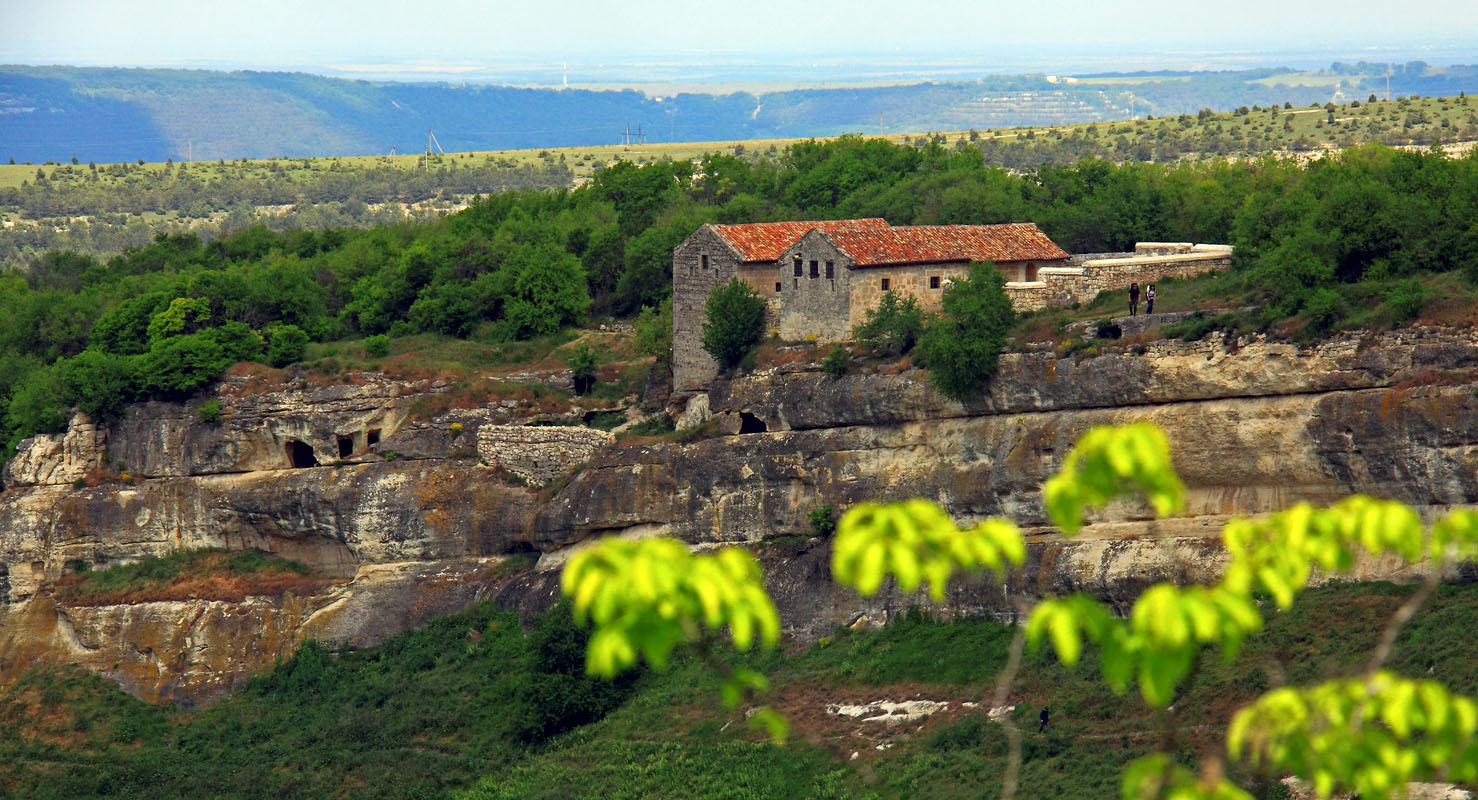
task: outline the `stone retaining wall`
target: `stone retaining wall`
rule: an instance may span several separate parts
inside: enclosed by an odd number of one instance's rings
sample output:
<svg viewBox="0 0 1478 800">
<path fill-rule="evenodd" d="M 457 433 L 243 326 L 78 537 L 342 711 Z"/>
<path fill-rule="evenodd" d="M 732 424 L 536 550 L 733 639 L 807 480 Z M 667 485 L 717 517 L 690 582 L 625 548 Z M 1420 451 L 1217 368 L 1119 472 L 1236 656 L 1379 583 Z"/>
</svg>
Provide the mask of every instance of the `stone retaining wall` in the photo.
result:
<svg viewBox="0 0 1478 800">
<path fill-rule="evenodd" d="M 1126 289 L 1133 281 L 1143 285 L 1169 278 L 1183 279 L 1230 268 L 1233 247 L 1226 245 L 1171 243 L 1140 243 L 1133 254 L 1083 260 L 1074 266 L 1041 268 L 1037 282 L 1007 282 L 1004 289 L 1018 311 L 1030 311 L 1091 301 L 1099 292 L 1110 289 Z"/>
<path fill-rule="evenodd" d="M 614 442 L 614 436 L 607 432 L 589 428 L 573 427 L 545 427 L 484 425 L 478 431 L 477 451 L 483 464 L 501 468 L 533 485 L 543 485 L 590 458 L 596 452 Z"/>
</svg>

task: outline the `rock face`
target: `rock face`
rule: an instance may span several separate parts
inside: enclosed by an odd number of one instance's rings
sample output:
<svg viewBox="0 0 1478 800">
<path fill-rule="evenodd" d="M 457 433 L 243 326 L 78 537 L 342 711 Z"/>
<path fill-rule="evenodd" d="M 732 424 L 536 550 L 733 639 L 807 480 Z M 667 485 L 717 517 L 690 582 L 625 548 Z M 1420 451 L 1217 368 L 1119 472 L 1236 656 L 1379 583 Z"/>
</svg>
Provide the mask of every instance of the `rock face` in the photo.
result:
<svg viewBox="0 0 1478 800">
<path fill-rule="evenodd" d="M 866 601 L 828 581 L 829 543 L 807 538 L 810 512 L 827 505 L 839 510 L 865 499 L 931 497 L 963 520 L 1003 514 L 1029 530 L 1029 564 L 1004 587 L 989 579 L 952 582 L 942 612 L 1011 616 L 1020 600 L 1079 589 L 1125 605 L 1152 581 L 1213 579 L 1224 561 L 1216 536 L 1224 519 L 1362 492 L 1400 499 L 1433 514 L 1478 500 L 1478 339 L 1471 333 L 1422 330 L 1303 346 L 1258 340 L 1161 343 L 1080 360 L 1039 353 L 1007 355 L 988 393 L 964 405 L 940 397 L 919 372 L 842 377 L 792 367 L 715 385 L 705 401 L 719 434 L 686 442 L 620 443 L 601 431 L 501 426 L 496 407 L 453 411 L 421 419 L 440 388 L 383 382 L 246 397 L 223 392 L 221 421 L 206 424 L 192 405 L 147 403 L 102 430 L 79 419 L 63 437 L 32 439 L 10 465 L 0 505 L 0 685 L 36 662 L 82 663 L 150 699 L 192 704 L 215 698 L 306 639 L 360 646 L 490 596 L 529 613 L 554 602 L 563 554 L 596 536 L 671 534 L 697 546 L 742 542 L 758 547 L 788 632 L 805 638 L 826 635 L 839 625 L 876 624 L 925 600 L 887 592 Z M 54 585 L 77 561 L 97 567 L 202 546 L 264 549 L 302 561 L 343 582 L 314 595 L 80 607 L 58 602 Z M 1184 515 L 1157 521 L 1140 503 L 1119 503 L 1096 514 L 1078 540 L 1066 541 L 1046 527 L 1038 489 L 1079 435 L 1093 425 L 1150 419 L 1165 428 L 1190 495 Z M 71 474 L 89 462 L 89 441 L 135 476 L 129 481 L 75 489 Z M 540 464 L 525 484 L 573 471 L 566 484 L 542 492 L 504 479 L 518 458 Z M 1388 563 L 1361 564 L 1363 576 L 1408 579 Z M 513 574 L 499 564 L 511 557 L 541 569 Z"/>
</svg>

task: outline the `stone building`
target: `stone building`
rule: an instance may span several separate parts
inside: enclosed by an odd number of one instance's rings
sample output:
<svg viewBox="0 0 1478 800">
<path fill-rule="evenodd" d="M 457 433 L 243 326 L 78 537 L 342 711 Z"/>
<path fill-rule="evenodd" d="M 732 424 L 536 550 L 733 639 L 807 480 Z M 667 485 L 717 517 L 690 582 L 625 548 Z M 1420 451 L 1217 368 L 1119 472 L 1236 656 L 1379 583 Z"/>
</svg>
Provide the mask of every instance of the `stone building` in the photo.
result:
<svg viewBox="0 0 1478 800">
<path fill-rule="evenodd" d="M 707 299 L 714 290 L 738 276 L 766 300 L 771 333 L 792 341 L 842 342 L 888 290 L 913 296 L 927 313 L 940 310 L 943 291 L 975 262 L 992 261 L 1006 278 L 1005 290 L 1016 309 L 1025 311 L 1089 301 L 1101 291 L 1173 277 L 1184 278 L 1230 267 L 1231 246 L 1182 243 L 1139 243 L 1134 252 L 1068 255 L 1033 223 L 983 225 L 891 226 L 881 219 L 705 225 L 673 250 L 673 388 L 680 396 L 704 388 L 717 372 L 716 364 L 700 346 Z"/>
<path fill-rule="evenodd" d="M 673 366 L 675 391 L 690 391 L 704 386 L 716 375 L 717 365 L 701 346 L 706 301 L 713 291 L 737 276 L 749 283 L 768 303 L 772 320 L 779 319 L 781 284 L 777 265 L 784 251 L 811 230 L 843 227 L 888 228 L 888 223 L 881 219 L 834 221 L 797 221 L 703 226 L 674 249 L 673 272 Z"/>
<path fill-rule="evenodd" d="M 888 291 L 914 296 L 925 313 L 939 310 L 944 289 L 955 279 L 966 276 L 971 262 L 993 261 L 1010 281 L 1036 281 L 1040 269 L 1067 264 L 1070 256 L 1042 233 L 1034 223 L 998 225 L 955 225 L 812 229 L 784 251 L 779 261 L 785 291 L 778 324 L 780 337 L 790 340 L 842 341 Z"/>
</svg>

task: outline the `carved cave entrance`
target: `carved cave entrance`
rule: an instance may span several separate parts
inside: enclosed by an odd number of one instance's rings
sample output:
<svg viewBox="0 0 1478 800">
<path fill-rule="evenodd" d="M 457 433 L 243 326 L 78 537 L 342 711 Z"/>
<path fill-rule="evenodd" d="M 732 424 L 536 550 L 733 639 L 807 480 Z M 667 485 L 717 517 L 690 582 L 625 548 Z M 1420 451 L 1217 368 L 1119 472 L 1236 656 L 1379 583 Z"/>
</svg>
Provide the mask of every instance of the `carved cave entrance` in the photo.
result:
<svg viewBox="0 0 1478 800">
<path fill-rule="evenodd" d="M 338 454 L 340 458 L 346 458 L 352 455 L 354 449 L 353 445 L 354 441 L 352 436 L 338 436 L 337 441 Z"/>
<path fill-rule="evenodd" d="M 286 444 L 286 453 L 292 468 L 318 467 L 319 463 L 311 446 L 298 440 L 292 440 Z"/>
<path fill-rule="evenodd" d="M 740 434 L 761 433 L 767 432 L 767 424 L 749 412 L 740 412 Z"/>
</svg>

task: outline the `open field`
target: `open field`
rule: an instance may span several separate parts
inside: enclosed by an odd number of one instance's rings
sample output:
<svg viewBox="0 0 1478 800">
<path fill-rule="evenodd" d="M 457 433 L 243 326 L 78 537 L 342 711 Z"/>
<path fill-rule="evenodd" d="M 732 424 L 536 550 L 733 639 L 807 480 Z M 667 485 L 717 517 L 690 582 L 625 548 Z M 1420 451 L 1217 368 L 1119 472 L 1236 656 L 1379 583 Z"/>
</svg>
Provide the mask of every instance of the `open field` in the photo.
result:
<svg viewBox="0 0 1478 800">
<path fill-rule="evenodd" d="M 891 134 L 880 137 L 898 144 L 933 139 L 949 143 L 964 141 L 1080 138 L 1102 145 L 1112 145 L 1118 137 L 1154 142 L 1170 135 L 1224 133 L 1243 140 L 1254 133 L 1272 145 L 1267 150 L 1311 149 L 1377 141 L 1400 145 L 1402 139 L 1451 141 L 1478 138 L 1478 104 L 1462 97 L 1401 99 L 1371 103 L 1359 100 L 1337 106 L 1332 116 L 1324 107 L 1219 113 L 1093 123 L 944 132 Z M 695 159 L 709 153 L 741 153 L 753 157 L 774 156 L 803 138 L 768 139 L 615 145 L 463 152 L 433 155 L 430 168 L 493 163 L 527 167 L 564 161 L 578 180 L 619 159 L 637 162 Z M 425 154 L 388 155 L 189 162 L 189 172 L 198 180 L 207 181 L 240 174 L 244 170 L 290 179 L 310 177 L 333 170 L 360 170 L 390 167 L 403 170 L 427 169 Z M 52 180 L 59 173 L 89 172 L 88 164 L 0 164 L 0 188 L 17 188 L 36 179 L 38 170 Z M 127 177 L 101 175 L 100 180 L 122 185 L 149 177 L 163 177 L 166 163 L 131 164 Z M 1077 82 L 1110 85 L 1130 78 L 1079 78 Z M 1308 80 L 1335 78 L 1309 73 Z M 1283 82 L 1287 75 L 1262 79 Z"/>
</svg>

